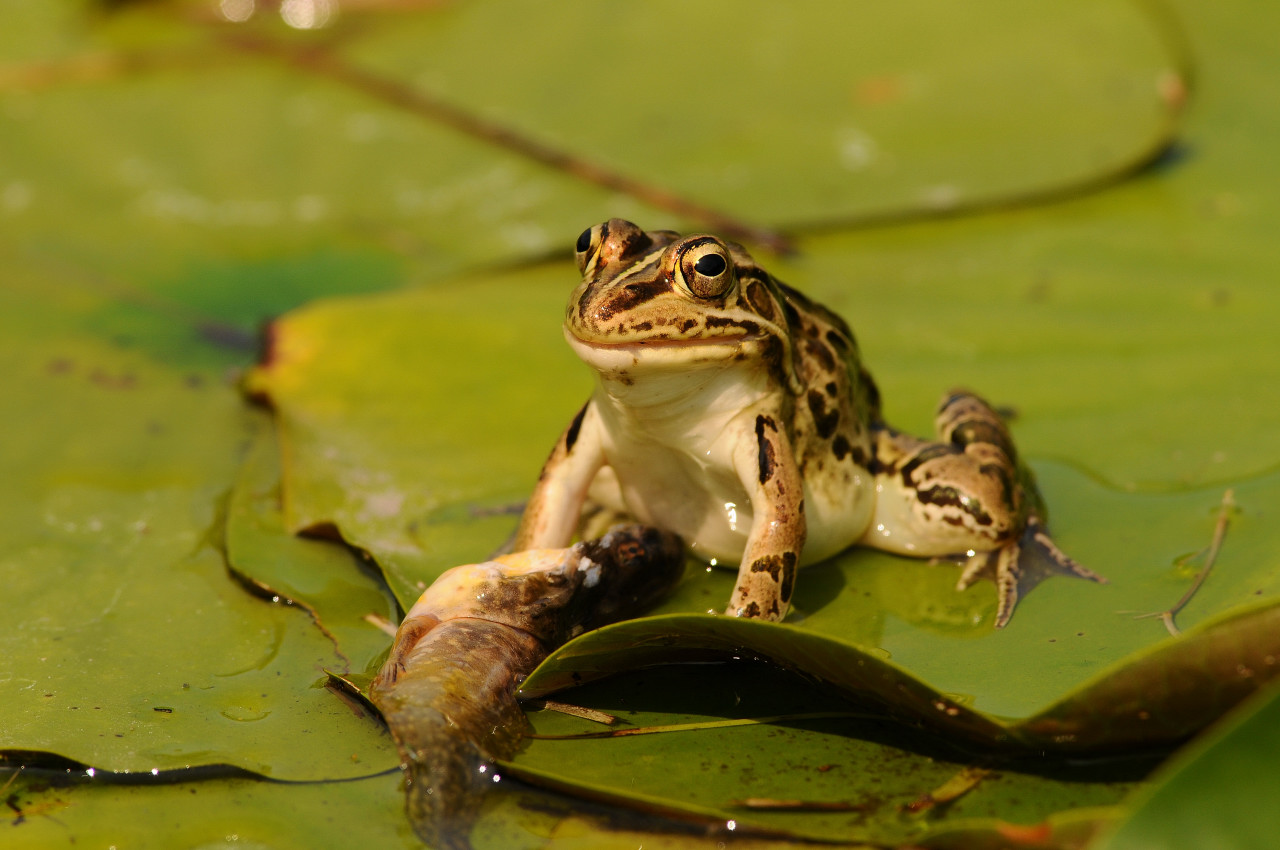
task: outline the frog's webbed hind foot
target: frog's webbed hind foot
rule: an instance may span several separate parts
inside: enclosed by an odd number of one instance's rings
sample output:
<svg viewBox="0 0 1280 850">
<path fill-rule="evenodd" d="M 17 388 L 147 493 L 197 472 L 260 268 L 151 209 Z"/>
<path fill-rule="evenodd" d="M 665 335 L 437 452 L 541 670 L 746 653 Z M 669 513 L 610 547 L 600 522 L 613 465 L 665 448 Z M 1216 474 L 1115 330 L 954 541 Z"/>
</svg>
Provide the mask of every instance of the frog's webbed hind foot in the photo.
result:
<svg viewBox="0 0 1280 850">
<path fill-rule="evenodd" d="M 1019 599 L 1031 592 L 1040 582 L 1055 575 L 1073 576 L 1104 584 L 1108 580 L 1069 557 L 1054 543 L 1038 517 L 1033 516 L 1028 519 L 1022 535 L 996 550 L 975 553 L 964 562 L 965 567 L 957 582 L 956 589 L 962 591 L 981 578 L 991 579 L 996 586 L 998 600 L 995 627 L 1002 628 L 1009 622 Z"/>
</svg>

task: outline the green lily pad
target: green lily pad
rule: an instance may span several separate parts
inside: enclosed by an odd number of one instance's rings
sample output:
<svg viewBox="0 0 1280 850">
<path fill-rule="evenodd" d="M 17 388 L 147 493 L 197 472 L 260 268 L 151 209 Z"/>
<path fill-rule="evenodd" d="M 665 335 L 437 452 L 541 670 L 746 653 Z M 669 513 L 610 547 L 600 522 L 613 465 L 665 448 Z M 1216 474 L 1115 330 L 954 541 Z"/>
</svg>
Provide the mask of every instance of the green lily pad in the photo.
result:
<svg viewBox="0 0 1280 850">
<path fill-rule="evenodd" d="M 292 30 L 265 4 L 246 22 L 231 23 L 213 2 L 98 4 L 115 12 L 92 14 L 88 4 L 15 5 L 0 94 L 20 104 L 21 131 L 0 138 L 0 180 L 14 209 L 6 230 L 15 243 L 38 248 L 69 221 L 77 222 L 71 262 L 189 309 L 212 298 L 233 314 L 236 293 L 258 303 L 265 293 L 229 272 L 228 257 L 275 266 L 275 299 L 382 287 L 406 277 L 434 279 L 470 267 L 562 250 L 564 235 L 619 212 L 657 224 L 692 220 L 712 228 L 717 215 L 768 225 L 933 212 L 1095 186 L 1155 156 L 1172 138 L 1187 74 L 1176 46 L 1136 5 L 1095 0 L 1041 4 L 1035 11 L 991 0 L 954 10 L 874 4 L 753 6 L 719 3 L 606 10 L 575 0 L 550 17 L 540 4 L 507 0 L 396 14 L 344 8 L 329 30 Z M 327 254 L 360 259 L 337 286 L 295 272 Z M 579 157 L 623 179 L 590 181 L 594 169 L 564 166 Z M 132 249 L 138 232 L 166 249 L 140 253 Z M 590 55 L 606 32 L 608 73 Z M 693 85 L 715 95 L 688 102 L 681 92 Z M 494 132 L 468 136 L 472 115 Z M 511 148 L 491 142 L 515 136 L 528 141 Z"/>
<path fill-rule="evenodd" d="M 1150 784 L 1134 794 L 1129 815 L 1095 844 L 1096 850 L 1123 850 L 1152 847 L 1174 850 L 1211 847 L 1267 847 L 1280 829 L 1280 819 L 1271 801 L 1280 773 L 1276 766 L 1280 745 L 1280 690 L 1272 686 L 1242 705 L 1160 768 L 1152 777 Z"/>
<path fill-rule="evenodd" d="M 221 763 L 277 777 L 313 778 L 361 776 L 395 762 L 389 739 L 377 726 L 359 718 L 324 690 L 323 667 L 337 664 L 332 646 L 302 613 L 254 600 L 228 580 L 222 552 L 221 498 L 234 479 L 240 444 L 252 425 L 242 402 L 213 369 L 156 362 L 133 346 L 66 331 L 82 315 L 74 298 L 37 297 L 20 287 L 0 289 L 7 401 L 28 414 L 23 429 L 1 443 L 8 483 L 0 491 L 0 574 L 5 575 L 8 625 L 0 636 L 0 713 L 7 718 L 0 732 L 0 758 L 15 751 L 29 764 L 33 753 L 53 754 L 106 772 L 141 773 Z M 343 741 L 340 748 L 306 746 L 316 739 Z M 200 354 L 216 363 L 217 351 Z"/>
<path fill-rule="evenodd" d="M 644 159 L 679 134 L 653 131 L 670 112 L 584 121 L 585 107 L 565 94 L 607 55 L 610 70 L 637 78 L 630 58 L 647 61 L 662 51 L 625 51 L 617 31 L 523 60 L 517 74 L 502 59 L 546 39 L 522 39 L 512 48 L 482 26 L 501 4 L 464 4 L 416 14 L 363 15 L 344 5 L 342 20 L 355 26 L 287 35 L 167 16 L 168 3 L 2 3 L 8 15 L 0 36 L 0 348 L 11 412 L 0 442 L 6 611 L 17 613 L 0 639 L 4 753 L 48 747 L 147 771 L 156 764 L 149 747 L 192 761 L 236 756 L 277 774 L 337 775 L 302 765 L 288 750 L 351 759 L 337 743 L 377 725 L 354 716 L 322 735 L 300 732 L 312 719 L 296 710 L 286 737 L 244 735 L 255 724 L 212 717 L 207 739 L 151 709 L 170 687 L 262 660 L 281 636 L 296 644 L 270 686 L 328 712 L 321 667 L 342 667 L 305 612 L 247 598 L 224 576 L 222 500 L 240 478 L 242 447 L 254 437 L 224 372 L 249 361 L 255 328 L 264 318 L 316 296 L 441 281 L 461 270 L 560 249 L 586 224 L 615 213 L 666 226 L 677 216 L 476 143 L 298 65 L 277 66 L 278 52 L 242 53 L 222 41 L 225 32 L 254 32 L 281 44 L 320 48 L 414 90 L 477 104 L 486 116 L 770 226 L 994 200 L 1005 163 L 1036 182 L 1023 188 L 1054 192 L 1090 154 L 1070 122 L 1092 122 L 1104 150 L 1083 184 L 1136 160 L 1166 140 L 1180 81 L 1175 54 L 1129 25 L 1138 18 L 1131 4 L 1079 4 L 1079 15 L 1098 25 L 1074 48 L 1064 3 L 1045 8 L 1047 26 L 1014 27 L 982 3 L 965 25 L 893 36 L 893 28 L 857 27 L 841 47 L 871 34 L 851 59 L 848 91 L 873 127 L 780 177 L 734 152 L 789 140 L 806 151 L 832 137 L 786 116 L 804 105 L 784 66 L 771 79 L 728 70 L 760 91 L 786 90 L 776 114 L 757 101 L 688 163 Z M 1179 620 L 1191 630 L 1254 591 L 1241 553 L 1265 567 L 1275 542 L 1259 527 L 1268 503 L 1239 485 L 1276 468 L 1273 10 L 1265 3 L 1242 9 L 1178 2 L 1202 71 L 1177 156 L 1111 191 L 1050 208 L 810 238 L 782 274 L 850 315 L 882 384 L 893 420 L 925 432 L 936 394 L 965 381 L 1019 410 L 1018 442 L 1035 463 L 1054 510 L 1055 533 L 1091 567 L 1118 576 L 1116 561 L 1149 546 L 1147 579 L 1127 586 L 1139 611 L 1176 600 L 1195 567 L 1174 562 L 1204 546 L 1221 489 L 1236 486 L 1242 511 L 1215 572 Z M 406 828 L 394 777 L 313 786 L 257 783 L 241 794 L 240 779 L 135 789 L 89 782 L 54 792 L 68 806 L 30 812 L 5 841 L 44 847 L 70 837 L 143 846 L 224 842 L 393 845 Z M 501 417 L 478 430 L 499 460 L 494 483 L 475 494 L 464 480 L 420 512 L 438 522 L 394 558 L 371 550 L 403 573 L 402 598 L 444 563 L 477 559 L 504 537 L 512 522 L 503 512 L 525 493 L 541 458 L 589 385 L 551 331 L 572 275 L 566 267 L 544 271 L 557 279 L 546 314 L 511 327 L 551 347 L 499 346 L 514 362 L 560 362 L 566 386 L 477 387 Z M 983 645 L 988 633 L 963 618 L 983 614 L 990 588 L 948 596 L 953 569 L 859 556 L 858 569 L 925 589 L 913 610 L 907 589 L 882 596 L 957 644 Z M 504 811 L 490 832 L 533 822 L 539 847 L 707 846 L 707 838 L 602 834 L 597 823 L 570 817 L 549 826 L 535 810 Z M 899 613 L 866 619 L 893 661 L 923 672 L 935 684 L 965 671 L 898 626 Z M 879 50 L 971 50 L 951 86 L 946 71 L 925 71 L 933 89 L 912 88 L 911 74 L 852 65 Z M 781 42 L 738 9 L 724 23 L 734 57 L 792 67 L 815 57 L 768 52 Z M 1028 598 L 1014 624 L 1074 656 L 1045 617 L 1023 617 L 1061 595 L 1116 594 L 1124 588 L 1051 582 Z M 947 100 L 973 116 L 1002 100 L 1052 108 L 1044 123 L 1018 111 L 980 131 L 934 133 L 929 111 L 959 128 Z M 989 828 L 991 847 L 1038 839 L 1076 843 L 1095 819 L 1079 811 L 1006 835 Z M 434 487 L 429 462 L 385 445 L 369 456 L 396 472 L 386 484 Z M 972 831 L 947 840 L 943 823 L 920 842 L 929 846 L 987 846 Z M 1145 498 L 1170 495 L 1161 533 L 1147 534 Z M 1011 71 L 997 85 L 958 89 L 981 75 L 976 58 Z M 1100 491 L 1122 508 L 1112 521 L 1078 508 Z M 398 530 L 346 523 L 343 535 L 393 541 Z M 270 484 L 236 492 L 271 518 Z M 238 678 L 248 697 L 275 675 L 271 666 Z M 1011 691 L 987 691 L 979 711 L 1007 711 Z M 1037 677 L 1026 703 L 1045 706 L 1057 686 Z M 1078 77 L 1045 80 L 1043 57 L 1064 59 L 1064 72 Z M 832 581 L 830 599 L 857 601 L 856 585 Z M 266 575 L 268 547 L 251 547 L 249 569 Z M 810 602 L 821 601 L 823 571 L 805 573 Z M 56 694 L 57 710 L 27 699 L 35 685 Z M 427 394 L 429 413 L 468 395 Z M 521 99 L 510 106 L 482 94 L 507 87 Z M 908 156 L 918 174 L 866 153 Z M 475 302 L 459 297 L 453 319 L 476 316 Z M 542 64 L 574 69 L 542 86 Z M 453 59 L 487 64 L 438 64 L 428 39 Z M 350 566 L 346 552 L 300 556 Z M 463 456 L 487 476 L 483 446 Z M 727 88 L 726 103 L 743 102 L 753 91 Z M 858 9 L 881 23 L 893 10 Z M 926 9 L 923 28 L 950 12 Z"/>
<path fill-rule="evenodd" d="M 261 422 L 227 505 L 225 550 L 229 567 L 261 596 L 301 607 L 312 617 L 317 628 L 331 640 L 339 662 L 331 671 L 340 674 L 365 672 L 379 662 L 386 650 L 388 634 L 382 627 L 396 624 L 400 613 L 373 570 L 353 553 L 328 541 L 302 539 L 284 530 L 280 509 L 280 461 L 274 433 L 266 422 Z"/>
<path fill-rule="evenodd" d="M 343 52 L 396 78 L 419 79 L 426 90 L 546 144 L 754 222 L 774 225 L 891 217 L 1025 198 L 1110 180 L 1154 156 L 1171 140 L 1186 85 L 1183 58 L 1154 18 L 1130 3 L 1059 0 L 1031 8 L 1005 2 L 970 2 L 961 7 L 927 3 L 701 3 L 693 7 L 673 0 L 626 8 L 575 0 L 559 5 L 554 27 L 539 2 L 469 3 L 438 17 L 389 22 Z M 538 234 L 549 249 L 565 244 L 546 218 Z M 539 74 L 511 73 L 512 68 L 536 68 Z"/>
<path fill-rule="evenodd" d="M 296 530 L 334 525 L 349 542 L 377 557 L 402 605 L 408 606 L 435 575 L 453 564 L 479 561 L 502 544 L 516 520 L 503 512 L 530 486 L 539 460 L 563 425 L 555 410 L 574 411 L 586 389 L 586 377 L 554 333 L 561 294 L 552 289 L 556 266 L 462 281 L 453 287 L 317 303 L 277 321 L 269 360 L 249 381 L 275 405 L 285 456 L 286 520 Z M 1061 545 L 1112 581 L 1107 587 L 1058 579 L 1029 595 L 1006 631 L 991 629 L 995 593 L 981 585 L 957 595 L 955 569 L 856 549 L 802 573 L 797 584 L 795 627 L 846 644 L 876 648 L 941 692 L 963 695 L 974 708 L 1004 717 L 1028 718 L 1107 668 L 1168 638 L 1163 626 L 1134 616 L 1172 606 L 1198 568 L 1178 559 L 1208 545 L 1222 493 L 1217 488 L 1175 492 L 1124 492 L 1066 465 L 1034 459 Z M 1179 616 L 1183 627 L 1280 598 L 1280 575 L 1270 554 L 1278 541 L 1258 512 L 1280 495 L 1280 477 L 1272 473 L 1236 484 L 1237 513 L 1212 578 Z M 703 612 L 721 607 L 733 574 L 695 567 L 663 611 Z M 469 300 L 487 304 L 493 331 L 479 338 L 453 319 Z M 566 374 L 577 378 L 539 384 L 523 376 Z M 436 351 L 453 351 L 454 368 L 441 370 Z M 1078 440 L 1076 462 L 1088 451 Z M 676 632 L 690 638 L 700 625 Z M 887 397 L 893 382 L 881 381 Z M 503 386 L 499 405 L 492 394 Z"/>
<path fill-rule="evenodd" d="M 772 830 L 800 838 L 874 843 L 883 846 L 920 843 L 933 836 L 982 835 L 1045 827 L 1046 822 L 1105 818 L 1099 809 L 1116 804 L 1145 770 L 1145 764 L 1099 766 L 1037 758 L 1002 762 L 993 749 L 963 750 L 956 738 L 929 740 L 884 723 L 865 702 L 843 700 L 810 682 L 761 664 L 741 661 L 732 664 L 668 666 L 633 672 L 624 683 L 580 687 L 564 698 L 617 715 L 612 728 L 549 712 L 533 713 L 536 737 L 506 769 L 510 775 L 593 798 L 675 812 L 712 824 L 733 824 L 732 829 Z M 672 775 L 691 778 L 690 782 L 672 783 Z"/>
</svg>

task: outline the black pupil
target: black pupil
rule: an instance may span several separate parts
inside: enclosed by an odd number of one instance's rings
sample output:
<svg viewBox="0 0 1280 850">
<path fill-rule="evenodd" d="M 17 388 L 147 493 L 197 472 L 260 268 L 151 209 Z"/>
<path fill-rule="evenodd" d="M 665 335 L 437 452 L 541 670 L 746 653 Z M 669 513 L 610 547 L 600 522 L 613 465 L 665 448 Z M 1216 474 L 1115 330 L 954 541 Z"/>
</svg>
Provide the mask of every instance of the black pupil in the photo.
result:
<svg viewBox="0 0 1280 850">
<path fill-rule="evenodd" d="M 716 277 L 725 271 L 726 267 L 726 261 L 721 255 L 714 253 L 709 253 L 700 258 L 694 265 L 694 270 L 701 275 L 709 277 Z"/>
<path fill-rule="evenodd" d="M 581 233 L 576 242 L 576 251 L 579 253 L 583 253 L 587 251 L 591 244 L 591 229 L 589 228 Z"/>
</svg>

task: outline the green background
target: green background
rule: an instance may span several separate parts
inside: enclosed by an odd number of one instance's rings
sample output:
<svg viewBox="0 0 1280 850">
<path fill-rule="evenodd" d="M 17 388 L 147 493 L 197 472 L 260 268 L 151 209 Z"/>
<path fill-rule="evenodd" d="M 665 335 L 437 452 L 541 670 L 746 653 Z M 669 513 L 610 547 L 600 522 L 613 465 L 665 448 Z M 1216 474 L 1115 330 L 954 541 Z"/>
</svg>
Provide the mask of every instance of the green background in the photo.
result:
<svg viewBox="0 0 1280 850">
<path fill-rule="evenodd" d="M 622 625 L 566 649 L 539 676 L 673 658 L 697 642 L 746 649 L 837 686 L 812 692 L 755 664 L 718 667 L 695 697 L 679 671 L 630 674 L 568 697 L 625 711 L 635 726 L 810 713 L 832 704 L 863 718 L 710 728 L 608 741 L 535 742 L 509 766 L 526 781 L 569 790 L 569 797 L 509 786 L 490 796 L 474 837 L 478 846 L 714 846 L 732 815 L 741 846 L 807 836 L 884 845 L 995 846 L 1034 836 L 1068 847 L 1119 821 L 1106 846 L 1204 846 L 1205 836 L 1169 827 L 1181 813 L 1238 846 L 1275 831 L 1262 804 L 1234 816 L 1213 794 L 1246 801 L 1273 782 L 1274 714 L 1265 692 L 1143 782 L 1148 760 L 1087 769 L 963 748 L 1008 734 L 1035 745 L 1070 727 L 1082 747 L 1124 751 L 1195 730 L 1269 675 L 1280 534 L 1269 520 L 1277 498 L 1276 219 L 1274 11 L 1265 3 L 983 2 L 953 9 L 935 4 L 708 4 L 354 3 L 317 31 L 291 28 L 268 3 L 234 24 L 212 3 L 6 3 L 0 42 L 0 343 L 7 415 L 0 447 L 0 562 L 6 627 L 0 634 L 0 749 L 5 755 L 6 844 L 156 846 L 416 846 L 401 812 L 393 746 L 375 717 L 327 687 L 328 673 L 361 675 L 388 645 L 365 614 L 391 619 L 441 569 L 482 558 L 504 538 L 542 458 L 591 385 L 555 327 L 574 276 L 566 248 L 583 227 L 615 214 L 648 226 L 719 230 L 749 241 L 766 266 L 850 319 L 896 426 L 925 435 L 940 392 L 965 384 L 1018 411 L 1014 436 L 1042 482 L 1060 544 L 1112 584 L 1053 581 L 1026 598 L 1008 629 L 993 633 L 990 585 L 953 594 L 954 569 L 857 551 L 802 574 L 793 629 L 757 630 L 689 614 L 722 606 L 732 576 L 692 570 L 659 619 Z M 1158 621 L 1132 618 L 1173 604 L 1198 571 L 1226 488 L 1238 504 L 1213 574 L 1178 618 L 1188 637 L 1170 641 Z M 974 762 L 996 771 L 956 802 L 911 815 L 902 808 Z M 734 808 L 752 796 L 850 803 L 842 814 Z M 270 366 L 256 371 L 264 323 L 280 315 Z M 294 536 L 298 529 L 336 531 L 357 549 Z M 575 722 L 535 715 L 536 728 L 570 732 Z M 719 834 L 671 830 L 675 823 L 718 824 Z M 275 410 L 246 404 L 245 383 Z"/>
</svg>

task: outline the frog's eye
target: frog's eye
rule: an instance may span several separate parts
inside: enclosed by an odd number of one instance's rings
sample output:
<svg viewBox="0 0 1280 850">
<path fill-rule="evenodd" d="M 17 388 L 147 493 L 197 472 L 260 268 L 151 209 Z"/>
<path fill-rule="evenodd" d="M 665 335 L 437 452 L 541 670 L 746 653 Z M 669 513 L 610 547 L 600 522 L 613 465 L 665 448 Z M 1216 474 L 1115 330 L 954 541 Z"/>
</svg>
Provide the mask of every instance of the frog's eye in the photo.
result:
<svg viewBox="0 0 1280 850">
<path fill-rule="evenodd" d="M 685 288 L 696 297 L 706 299 L 718 298 L 728 292 L 735 282 L 732 262 L 725 247 L 714 239 L 708 237 L 688 244 L 682 251 L 677 266 L 678 274 Z"/>
<path fill-rule="evenodd" d="M 598 225 L 582 231 L 575 244 L 576 260 L 579 271 L 584 273 L 591 260 L 599 249 L 604 233 L 604 225 Z"/>
</svg>

